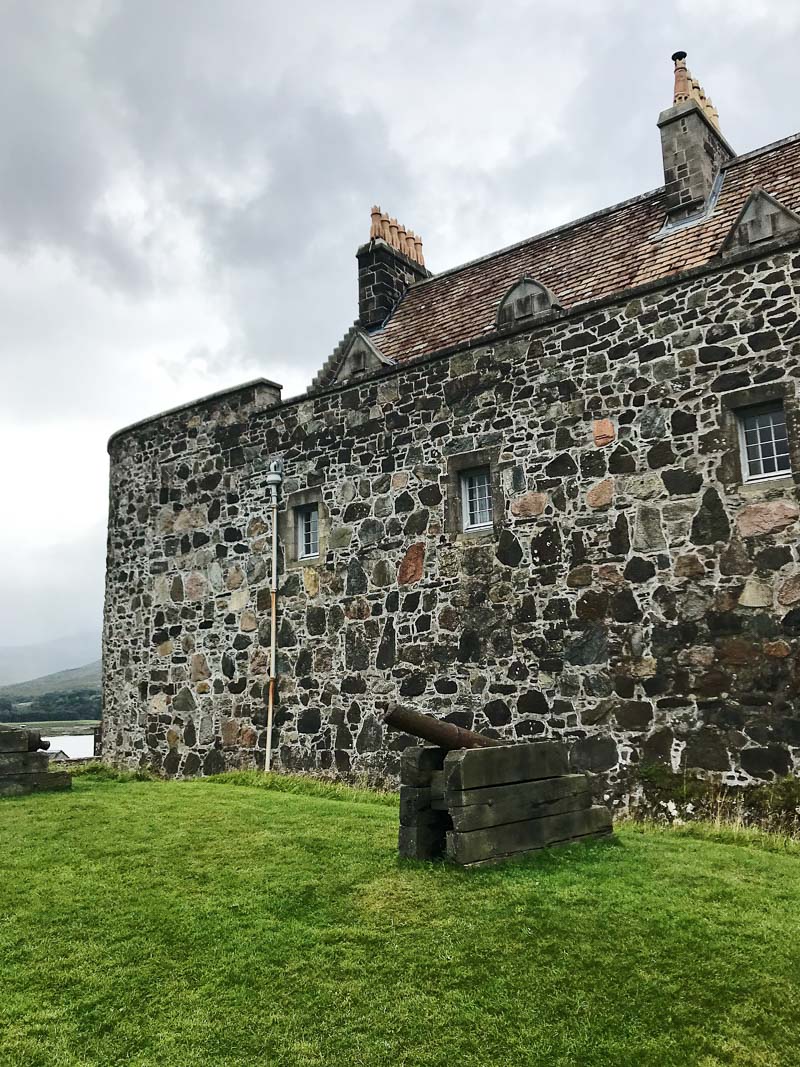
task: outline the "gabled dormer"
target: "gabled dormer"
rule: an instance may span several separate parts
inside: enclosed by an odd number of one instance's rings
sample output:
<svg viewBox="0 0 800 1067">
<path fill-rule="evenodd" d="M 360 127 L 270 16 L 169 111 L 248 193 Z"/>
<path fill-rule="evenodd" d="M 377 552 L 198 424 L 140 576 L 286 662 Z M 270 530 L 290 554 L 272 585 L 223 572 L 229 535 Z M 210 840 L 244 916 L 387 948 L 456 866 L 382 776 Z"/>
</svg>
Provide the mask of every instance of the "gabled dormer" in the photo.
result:
<svg viewBox="0 0 800 1067">
<path fill-rule="evenodd" d="M 755 187 L 727 235 L 720 249 L 720 256 L 725 257 L 746 251 L 756 245 L 793 234 L 800 234 L 800 216 L 773 197 L 760 187 Z"/>
<path fill-rule="evenodd" d="M 356 323 L 348 331 L 313 380 L 311 389 L 314 390 L 349 381 L 354 381 L 383 367 L 394 365 L 394 361 L 384 356 L 366 333 Z"/>
<path fill-rule="evenodd" d="M 532 278 L 525 276 L 511 286 L 502 299 L 498 308 L 496 323 L 498 329 L 507 329 L 517 325 L 524 324 L 525 320 L 534 320 L 555 311 L 564 310 L 548 287 Z"/>
</svg>

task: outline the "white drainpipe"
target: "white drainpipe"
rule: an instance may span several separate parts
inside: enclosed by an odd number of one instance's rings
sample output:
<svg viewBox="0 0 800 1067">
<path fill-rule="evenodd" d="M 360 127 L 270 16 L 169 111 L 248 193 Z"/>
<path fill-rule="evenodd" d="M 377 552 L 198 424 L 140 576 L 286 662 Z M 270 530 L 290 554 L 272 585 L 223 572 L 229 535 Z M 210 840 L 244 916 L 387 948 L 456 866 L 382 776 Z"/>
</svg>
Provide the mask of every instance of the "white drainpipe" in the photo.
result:
<svg viewBox="0 0 800 1067">
<path fill-rule="evenodd" d="M 270 502 L 272 533 L 271 610 L 270 668 L 269 675 L 267 728 L 265 760 L 265 773 L 270 771 L 272 750 L 272 737 L 276 676 L 277 618 L 278 562 L 278 493 L 283 477 L 283 464 L 281 460 L 274 460 L 270 462 L 266 483 L 270 491 Z"/>
</svg>

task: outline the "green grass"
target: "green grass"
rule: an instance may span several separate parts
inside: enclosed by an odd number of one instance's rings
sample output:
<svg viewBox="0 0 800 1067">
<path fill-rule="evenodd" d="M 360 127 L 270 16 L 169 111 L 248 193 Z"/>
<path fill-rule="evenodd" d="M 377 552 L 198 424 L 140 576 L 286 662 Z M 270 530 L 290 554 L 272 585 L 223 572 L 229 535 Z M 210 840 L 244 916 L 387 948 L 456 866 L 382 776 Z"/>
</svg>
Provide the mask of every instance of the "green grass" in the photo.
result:
<svg viewBox="0 0 800 1067">
<path fill-rule="evenodd" d="M 255 777 L 179 783 L 127 780 L 96 772 L 75 776 L 72 792 L 0 801 L 0 1065 L 173 1065 L 469 1067 L 475 1065 L 760 1067 L 800 1063 L 800 856 L 794 846 L 760 847 L 760 837 L 694 827 L 685 833 L 623 824 L 615 840 L 556 849 L 514 866 L 473 871 L 396 860 L 396 802 L 358 794 L 314 795 L 318 784 L 283 780 L 283 790 L 254 786 Z"/>
</svg>

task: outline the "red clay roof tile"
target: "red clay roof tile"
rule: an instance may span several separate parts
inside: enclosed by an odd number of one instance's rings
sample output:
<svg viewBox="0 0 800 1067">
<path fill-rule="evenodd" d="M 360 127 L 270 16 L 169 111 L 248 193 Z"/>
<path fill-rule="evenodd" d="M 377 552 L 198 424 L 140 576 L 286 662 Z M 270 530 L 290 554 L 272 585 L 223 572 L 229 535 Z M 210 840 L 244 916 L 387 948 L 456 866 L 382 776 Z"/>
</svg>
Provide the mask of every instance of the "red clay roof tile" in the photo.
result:
<svg viewBox="0 0 800 1067">
<path fill-rule="evenodd" d="M 384 327 L 372 336 L 384 356 L 401 361 L 477 339 L 494 331 L 498 306 L 509 287 L 523 276 L 531 276 L 551 289 L 560 303 L 568 309 L 586 301 L 607 297 L 621 291 L 708 263 L 716 254 L 754 186 L 760 186 L 792 210 L 800 211 L 800 134 L 731 161 L 725 168 L 721 189 L 711 215 L 705 220 L 655 239 L 665 219 L 665 191 L 660 189 L 413 285 L 407 292 Z"/>
</svg>

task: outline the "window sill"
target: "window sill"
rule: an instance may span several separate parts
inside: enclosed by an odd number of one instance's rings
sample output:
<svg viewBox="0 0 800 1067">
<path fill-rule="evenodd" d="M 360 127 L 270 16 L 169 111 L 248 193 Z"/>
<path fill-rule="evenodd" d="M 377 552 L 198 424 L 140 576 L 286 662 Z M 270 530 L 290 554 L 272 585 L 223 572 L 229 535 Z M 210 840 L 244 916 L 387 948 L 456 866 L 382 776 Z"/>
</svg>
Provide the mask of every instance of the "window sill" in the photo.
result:
<svg viewBox="0 0 800 1067">
<path fill-rule="evenodd" d="M 754 480 L 741 483 L 739 487 L 739 492 L 743 495 L 763 495 L 769 491 L 776 490 L 784 492 L 789 489 L 794 489 L 796 484 L 792 475 Z"/>
<path fill-rule="evenodd" d="M 295 571 L 310 567 L 315 568 L 323 566 L 325 562 L 325 556 L 321 553 L 320 555 L 286 560 L 285 567 L 285 571 Z"/>
<path fill-rule="evenodd" d="M 494 526 L 490 526 L 467 530 L 460 530 L 456 535 L 455 539 L 456 543 L 465 542 L 490 542 L 496 539 L 496 532 Z"/>
</svg>

